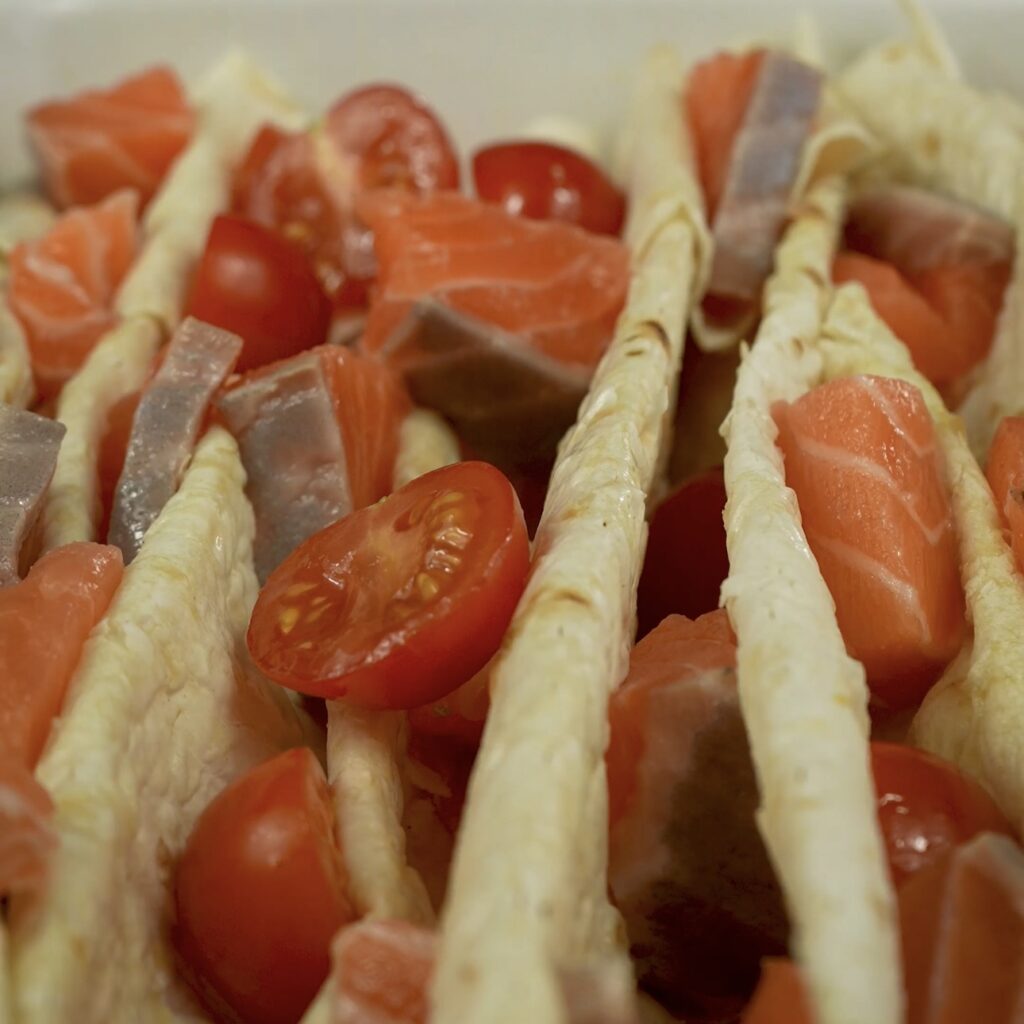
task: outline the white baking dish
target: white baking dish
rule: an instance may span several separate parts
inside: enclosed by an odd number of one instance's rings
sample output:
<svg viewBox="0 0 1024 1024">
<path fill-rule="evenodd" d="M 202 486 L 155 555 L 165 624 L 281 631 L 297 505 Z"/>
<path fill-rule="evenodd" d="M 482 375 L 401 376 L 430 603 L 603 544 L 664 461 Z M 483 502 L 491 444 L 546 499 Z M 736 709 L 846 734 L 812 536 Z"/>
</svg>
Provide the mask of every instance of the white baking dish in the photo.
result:
<svg viewBox="0 0 1024 1024">
<path fill-rule="evenodd" d="M 197 74 L 230 45 L 246 47 L 298 99 L 315 111 L 357 82 L 394 79 L 421 91 L 444 117 L 463 153 L 486 139 L 516 131 L 539 113 L 567 114 L 604 129 L 621 113 L 631 74 L 644 50 L 657 41 L 672 41 L 685 56 L 695 56 L 727 42 L 788 33 L 801 10 L 817 20 L 831 56 L 840 59 L 849 51 L 900 26 L 897 0 L 629 0 L 0 0 L 0 183 L 15 182 L 32 172 L 22 133 L 22 113 L 33 101 L 106 82 L 159 60 L 171 63 L 187 76 Z M 1018 55 L 1024 36 L 1024 0 L 936 0 L 931 6 L 949 33 L 971 79 L 1024 95 L 1024 64 Z"/>
</svg>

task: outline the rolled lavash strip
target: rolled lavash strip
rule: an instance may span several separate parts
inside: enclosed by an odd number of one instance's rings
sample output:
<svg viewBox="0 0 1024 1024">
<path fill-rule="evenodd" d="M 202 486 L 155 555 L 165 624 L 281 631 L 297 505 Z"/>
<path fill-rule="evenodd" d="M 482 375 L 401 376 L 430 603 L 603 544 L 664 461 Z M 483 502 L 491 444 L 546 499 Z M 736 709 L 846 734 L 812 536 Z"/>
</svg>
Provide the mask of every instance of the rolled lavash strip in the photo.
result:
<svg viewBox="0 0 1024 1024">
<path fill-rule="evenodd" d="M 56 215 L 52 208 L 42 197 L 30 192 L 16 192 L 0 197 L 0 402 L 24 408 L 30 405 L 35 395 L 35 390 L 25 332 L 22 326 L 6 302 L 7 263 L 11 252 L 18 243 L 42 235 L 52 224 Z"/>
<path fill-rule="evenodd" d="M 434 922 L 434 912 L 422 878 L 407 861 L 403 823 L 404 787 L 400 762 L 405 743 L 405 715 L 401 712 L 370 711 L 351 707 L 339 701 L 328 701 L 327 750 L 328 776 L 335 802 L 336 827 L 348 875 L 348 890 L 359 915 L 404 920 L 428 926 Z M 458 439 L 444 421 L 430 410 L 414 409 L 402 423 L 392 486 L 395 490 L 424 474 L 460 460 Z M 302 1019 L 304 1024 L 328 1024 L 334 999 L 333 977 L 329 977 Z"/>
<path fill-rule="evenodd" d="M 244 634 L 257 589 L 252 563 L 253 516 L 243 491 L 244 476 L 233 437 L 215 427 L 200 441 L 180 488 L 152 526 L 136 559 L 128 567 L 110 610 L 90 636 L 70 685 L 64 709 L 35 772 L 53 799 L 58 843 L 47 888 L 35 899 L 15 900 L 10 918 L 10 956 L 14 1006 L 19 1024 L 129 1024 L 202 1020 L 177 976 L 168 942 L 170 871 L 201 811 L 239 773 L 303 739 L 298 717 L 283 693 L 252 672 L 245 658 Z"/>
<path fill-rule="evenodd" d="M 914 369 L 906 350 L 876 315 L 862 289 L 852 285 L 839 289 L 826 321 L 822 347 L 829 376 L 869 373 L 904 379 L 920 389 L 935 423 L 956 521 L 962 576 L 973 637 L 926 697 L 913 722 L 910 737 L 914 743 L 951 760 L 987 787 L 1018 831 L 1024 830 L 1024 748 L 1019 740 L 1024 731 L 1024 583 L 1006 542 L 987 481 L 967 446 L 959 419 L 947 410 L 935 389 Z"/>
<path fill-rule="evenodd" d="M 399 763 L 405 746 L 405 715 L 401 712 L 366 711 L 338 701 L 328 701 L 327 752 L 328 776 L 335 799 L 337 830 L 348 874 L 350 896 L 359 915 L 402 919 L 421 924 L 433 924 L 434 912 L 421 877 L 407 861 L 403 823 L 404 783 Z M 458 440 L 444 421 L 432 412 L 416 409 L 407 416 L 402 425 L 393 481 L 395 489 L 430 471 L 459 461 Z"/>
<path fill-rule="evenodd" d="M 969 391 L 960 408 L 971 447 L 978 459 L 984 458 L 1000 418 L 1024 411 L 1024 178 L 1024 137 L 1019 124 L 1007 116 L 1006 99 L 975 90 L 944 69 L 918 44 L 890 43 L 865 52 L 838 79 L 839 88 L 867 124 L 889 148 L 887 168 L 897 178 L 951 194 L 964 201 L 985 206 L 1014 225 L 1017 237 L 1017 258 L 990 354 L 973 375 Z"/>
<path fill-rule="evenodd" d="M 537 535 L 532 573 L 493 668 L 491 707 L 470 784 L 441 923 L 438 962 L 432 988 L 432 1024 L 566 1021 L 562 971 L 596 959 L 611 958 L 611 966 L 627 970 L 617 915 L 606 900 L 607 799 L 604 766 L 608 695 L 625 673 L 633 629 L 635 591 L 645 540 L 645 505 L 667 430 L 698 259 L 699 225 L 694 222 L 688 191 L 694 188 L 679 117 L 680 68 L 672 52 L 660 49 L 646 62 L 632 111 L 631 210 L 627 233 L 633 256 L 632 280 L 625 308 L 573 426 L 560 445 Z"/>
<path fill-rule="evenodd" d="M 190 274 L 203 249 L 212 217 L 229 206 L 232 171 L 260 126 L 267 121 L 293 127 L 302 117 L 265 79 L 246 57 L 233 52 L 216 65 L 196 90 L 197 127 L 193 138 L 172 169 L 146 213 L 143 224 L 144 241 L 141 253 L 121 285 L 114 306 L 122 321 L 97 344 L 80 370 L 62 390 L 55 415 L 68 429 L 44 511 L 44 548 L 48 550 L 73 541 L 94 539 L 98 517 L 97 456 L 109 410 L 120 398 L 142 387 L 156 350 L 181 317 Z"/>
<path fill-rule="evenodd" d="M 722 430 L 728 445 L 724 466 L 728 499 L 725 513 L 730 571 L 722 593 L 737 639 L 739 697 L 761 793 L 759 825 L 782 886 L 792 926 L 792 952 L 808 979 L 818 1024 L 898 1024 L 902 1019 L 900 958 L 893 898 L 878 827 L 868 756 L 867 692 L 863 668 L 847 655 L 828 590 L 804 536 L 795 495 L 787 487 L 771 409 L 776 401 L 791 401 L 818 383 L 824 368 L 817 342 L 830 292 L 830 270 L 842 217 L 845 185 L 835 177 L 814 186 L 784 238 L 765 296 L 765 317 L 739 371 L 732 410 Z"/>
</svg>

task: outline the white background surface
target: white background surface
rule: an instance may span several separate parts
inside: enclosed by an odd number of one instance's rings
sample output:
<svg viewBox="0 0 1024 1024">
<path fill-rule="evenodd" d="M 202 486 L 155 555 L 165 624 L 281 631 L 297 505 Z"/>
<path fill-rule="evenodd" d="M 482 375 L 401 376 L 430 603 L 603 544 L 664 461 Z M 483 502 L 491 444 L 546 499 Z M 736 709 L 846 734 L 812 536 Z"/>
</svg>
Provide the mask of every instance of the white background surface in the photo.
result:
<svg viewBox="0 0 1024 1024">
<path fill-rule="evenodd" d="M 537 114 L 561 112 L 606 128 L 623 109 L 633 68 L 651 43 L 669 40 L 688 58 L 704 54 L 725 43 L 785 36 L 802 10 L 818 19 L 831 59 L 842 60 L 858 47 L 904 28 L 895 0 L 806 0 L 795 3 L 778 0 L 58 0 L 0 0 L 0 182 L 10 182 L 30 173 L 23 140 L 22 111 L 33 102 L 84 87 L 104 85 L 129 72 L 158 61 L 170 62 L 188 77 L 196 75 L 230 45 L 244 45 L 298 99 L 315 111 L 351 86 L 371 80 L 394 79 L 417 89 L 438 109 L 463 152 L 490 138 L 514 132 Z M 984 85 L 997 85 L 1024 97 L 1024 0 L 934 0 L 931 6 L 948 32 L 972 79 Z"/>
</svg>

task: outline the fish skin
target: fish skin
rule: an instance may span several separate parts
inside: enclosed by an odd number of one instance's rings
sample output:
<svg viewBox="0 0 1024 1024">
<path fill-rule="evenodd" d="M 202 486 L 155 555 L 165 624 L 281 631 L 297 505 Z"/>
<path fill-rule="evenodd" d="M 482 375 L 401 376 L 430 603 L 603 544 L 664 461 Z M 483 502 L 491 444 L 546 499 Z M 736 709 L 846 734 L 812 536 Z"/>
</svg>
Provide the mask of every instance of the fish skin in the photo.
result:
<svg viewBox="0 0 1024 1024">
<path fill-rule="evenodd" d="M 19 566 L 22 550 L 41 512 L 46 493 L 54 473 L 60 445 L 66 432 L 65 426 L 57 421 L 0 402 L 0 480 L 4 484 L 0 493 L 0 588 L 16 583 L 20 578 Z"/>
<path fill-rule="evenodd" d="M 357 212 L 374 229 L 379 266 L 378 291 L 370 310 L 362 345 L 370 352 L 382 349 L 417 300 L 431 298 L 463 314 L 482 320 L 518 336 L 522 344 L 562 363 L 593 370 L 609 342 L 628 287 L 629 257 L 626 247 L 614 238 L 592 235 L 572 225 L 513 217 L 500 208 L 449 192 L 419 198 L 381 190 L 361 196 Z"/>
<path fill-rule="evenodd" d="M 851 248 L 892 264 L 904 275 L 911 276 L 942 266 L 968 264 L 993 265 L 1013 262 L 1016 238 L 1012 226 L 1002 218 L 980 207 L 926 189 L 908 185 L 884 185 L 861 192 L 850 204 L 845 231 L 846 244 Z"/>
<path fill-rule="evenodd" d="M 762 285 L 774 266 L 774 250 L 787 216 L 791 189 L 798 173 L 804 144 L 809 137 L 820 100 L 824 80 L 821 72 L 785 54 L 769 51 L 763 58 L 747 111 L 733 145 L 729 169 L 712 225 L 714 251 L 707 295 L 744 303 L 758 303 Z"/>
</svg>

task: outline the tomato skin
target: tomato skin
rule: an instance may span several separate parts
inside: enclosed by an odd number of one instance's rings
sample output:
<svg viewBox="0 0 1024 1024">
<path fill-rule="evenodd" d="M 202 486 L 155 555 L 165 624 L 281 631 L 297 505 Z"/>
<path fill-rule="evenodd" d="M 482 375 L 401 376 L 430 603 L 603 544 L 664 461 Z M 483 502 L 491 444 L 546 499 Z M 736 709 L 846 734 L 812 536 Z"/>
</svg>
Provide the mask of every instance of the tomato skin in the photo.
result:
<svg viewBox="0 0 1024 1024">
<path fill-rule="evenodd" d="M 371 507 L 359 510 L 305 540 L 272 574 L 256 602 L 247 636 L 250 653 L 263 672 L 286 687 L 370 708 L 409 709 L 444 698 L 482 668 L 498 648 L 525 585 L 529 564 L 529 547 L 523 515 L 511 483 L 489 463 L 462 462 L 425 474 Z"/>
<path fill-rule="evenodd" d="M 394 84 L 381 83 L 364 86 L 345 95 L 330 108 L 325 117 L 324 131 L 340 158 L 352 172 L 350 180 L 356 183 L 355 191 L 372 188 L 398 188 L 420 194 L 446 189 L 457 189 L 459 185 L 459 164 L 448 133 L 435 113 L 407 90 Z"/>
<path fill-rule="evenodd" d="M 872 741 L 871 761 L 878 801 L 878 815 L 894 884 L 898 887 L 914 874 L 938 861 L 946 852 L 968 841 L 980 832 L 996 832 L 1014 836 L 1013 829 L 986 791 L 977 783 L 957 770 L 952 764 L 922 750 L 900 744 Z"/>
<path fill-rule="evenodd" d="M 497 143 L 479 150 L 473 157 L 472 168 L 477 195 L 482 199 L 502 205 L 508 213 L 536 219 L 561 220 L 576 224 L 589 231 L 617 236 L 621 231 L 625 215 L 625 197 L 596 164 L 573 150 L 550 143 L 535 141 Z"/>
<path fill-rule="evenodd" d="M 235 215 L 220 215 L 214 220 L 194 280 L 187 314 L 239 334 L 245 341 L 236 371 L 245 372 L 325 342 L 330 320 L 330 306 L 301 248 L 258 223 Z"/>
<path fill-rule="evenodd" d="M 717 467 L 684 483 L 657 506 L 651 521 L 644 561 L 637 595 L 638 639 L 646 635 L 670 614 L 680 614 L 695 619 L 718 608 L 721 585 L 728 575 L 729 565 L 723 514 L 726 498 L 723 470 Z"/>
<path fill-rule="evenodd" d="M 175 870 L 173 891 L 177 916 L 171 934 L 185 973 L 201 998 L 220 1020 L 250 1024 L 291 1024 L 300 1018 L 330 971 L 329 946 L 336 931 L 355 916 L 345 892 L 346 877 L 334 836 L 331 797 L 322 768 L 308 748 L 295 748 L 263 763 L 230 785 L 202 812 Z"/>
</svg>

